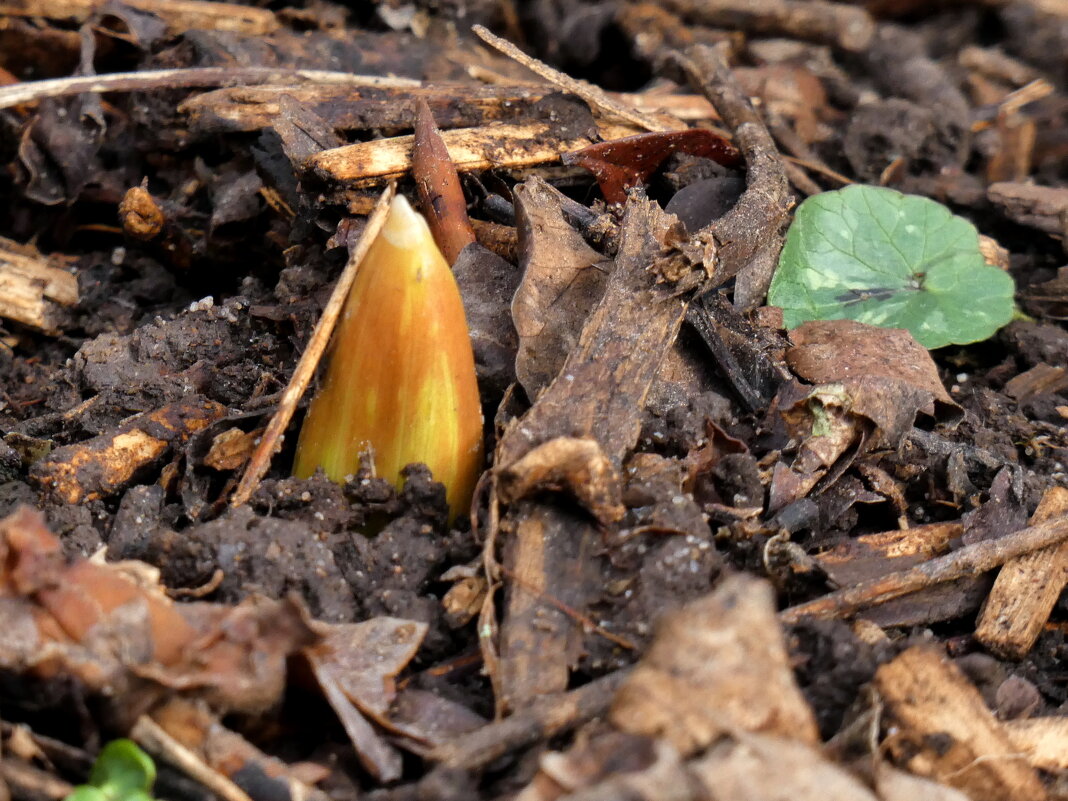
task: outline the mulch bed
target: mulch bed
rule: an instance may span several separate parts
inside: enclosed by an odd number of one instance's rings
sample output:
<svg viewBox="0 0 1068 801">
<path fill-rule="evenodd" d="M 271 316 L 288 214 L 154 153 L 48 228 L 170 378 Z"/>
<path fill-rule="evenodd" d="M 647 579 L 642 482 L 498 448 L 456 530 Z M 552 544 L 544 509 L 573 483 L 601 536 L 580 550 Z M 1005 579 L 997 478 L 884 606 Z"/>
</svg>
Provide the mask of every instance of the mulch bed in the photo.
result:
<svg viewBox="0 0 1068 801">
<path fill-rule="evenodd" d="M 108 741 L 130 736 L 158 763 L 157 797 L 172 799 L 755 799 L 1056 798 L 1068 795 L 1068 613 L 1061 598 L 1068 574 L 1068 11 L 1058 2 L 768 1 L 378 3 L 335 5 L 0 0 L 0 621 L 0 788 L 16 799 L 64 799 Z M 347 263 L 369 241 L 369 219 L 394 190 L 427 209 L 462 292 L 478 373 L 488 460 L 470 512 L 451 522 L 443 488 L 422 464 L 408 467 L 400 489 L 366 469 L 340 482 L 290 476 L 300 422 L 316 386 L 316 326 Z M 857 182 L 939 200 L 979 228 L 986 258 L 1014 276 L 1019 315 L 987 341 L 926 351 L 906 333 L 837 320 L 787 332 L 765 298 L 794 208 L 807 197 Z"/>
</svg>

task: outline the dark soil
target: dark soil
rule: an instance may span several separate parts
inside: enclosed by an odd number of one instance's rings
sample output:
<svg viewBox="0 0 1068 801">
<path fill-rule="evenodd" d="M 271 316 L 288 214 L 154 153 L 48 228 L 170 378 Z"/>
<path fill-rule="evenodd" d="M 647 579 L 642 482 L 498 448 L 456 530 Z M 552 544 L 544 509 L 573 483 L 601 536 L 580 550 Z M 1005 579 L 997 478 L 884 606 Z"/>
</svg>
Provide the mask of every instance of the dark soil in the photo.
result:
<svg viewBox="0 0 1068 801">
<path fill-rule="evenodd" d="M 364 473 L 338 486 L 320 475 L 303 481 L 288 476 L 300 415 L 251 504 L 233 509 L 226 504 L 240 471 L 211 468 L 203 462 L 216 437 L 227 430 L 256 431 L 273 412 L 346 256 L 333 234 L 344 211 L 309 180 L 297 182 L 274 130 L 224 133 L 191 131 L 175 105 L 198 90 L 173 90 L 53 99 L 0 111 L 0 235 L 63 258 L 79 281 L 80 302 L 64 311 L 58 336 L 0 319 L 0 518 L 24 503 L 41 510 L 71 559 L 106 547 L 108 560 L 137 559 L 158 567 L 168 589 L 213 588 L 204 599 L 231 605 L 256 593 L 275 599 L 295 593 L 317 619 L 340 624 L 387 615 L 425 622 L 430 629 L 405 681 L 492 717 L 492 688 L 479 669 L 476 621 L 455 627 L 442 608 L 446 570 L 479 563 L 482 546 L 463 517 L 448 527 L 443 487 L 417 465 L 400 491 Z M 654 389 L 623 496 L 627 516 L 601 540 L 602 592 L 584 614 L 623 641 L 587 635 L 572 675 L 572 687 L 632 663 L 649 641 L 660 615 L 708 592 L 723 574 L 743 569 L 773 578 L 783 607 L 830 590 L 826 574 L 804 570 L 805 558 L 863 534 L 896 529 L 901 516 L 914 524 L 964 519 L 972 539 L 1022 527 L 1050 486 L 1068 486 L 1068 384 L 1017 399 L 1005 387 L 1035 365 L 1068 365 L 1065 301 L 1036 300 L 1066 261 L 1063 241 L 1009 219 L 986 198 L 987 141 L 971 129 L 984 110 L 957 56 L 968 45 L 1000 49 L 1054 82 L 1052 94 L 1026 108 L 1041 127 L 1027 179 L 1049 186 L 1068 186 L 1064 139 L 1068 127 L 1063 38 L 1027 18 L 1026 3 L 915 11 L 885 24 L 887 35 L 863 54 L 834 54 L 797 41 L 796 65 L 821 79 L 827 96 L 816 112 L 825 133 L 810 143 L 813 155 L 857 182 L 879 182 L 941 200 L 1007 249 L 1024 317 L 984 342 L 933 353 L 943 383 L 965 414 L 955 428 L 926 421 L 899 451 L 868 460 L 900 488 L 897 503 L 862 470 L 852 470 L 820 494 L 773 514 L 764 514 L 769 472 L 787 443 L 761 410 L 747 412 L 687 328 L 678 350 L 703 373 L 704 391 L 689 398 Z M 804 622 L 786 632 L 796 676 L 826 739 L 839 732 L 878 665 L 919 639 L 942 641 L 1003 714 L 1052 714 L 1068 699 L 1064 672 L 1066 612 L 1063 601 L 1028 659 L 1016 664 L 994 660 L 970 639 L 985 586 L 955 587 L 944 602 L 955 611 L 927 619 L 906 608 L 876 616 L 890 640 L 871 646 L 843 621 Z M 433 81 L 463 76 L 428 40 L 388 29 L 371 4 L 361 11 L 314 3 L 285 11 L 289 33 L 260 38 L 206 30 L 150 36 L 124 17 L 102 17 L 89 27 L 97 72 L 239 64 L 376 72 Z M 111 432 L 130 417 L 178 401 L 203 398 L 226 406 L 226 415 L 169 450 L 119 493 L 73 505 L 57 500 L 32 481 L 29 468 L 39 453 Z M 286 705 L 259 744 L 294 761 L 334 753 L 335 776 L 324 785 L 339 800 L 375 788 L 374 798 L 490 798 L 520 788 L 536 768 L 532 755 L 518 751 L 484 773 L 446 770 L 410 756 L 401 786 L 382 790 L 353 764 L 345 736 L 324 704 L 297 711 Z M 534 52 L 569 73 L 614 90 L 640 91 L 657 71 L 619 21 L 621 3 L 568 2 L 519 4 L 520 26 Z M 66 75 L 78 61 L 76 25 L 0 15 L 0 66 L 24 81 Z M 80 725 L 57 724 L 45 700 L 4 694 L 4 717 L 87 748 L 114 735 L 85 715 Z M 168 233 L 147 244 L 124 234 L 116 219 L 123 194 L 144 180 L 167 216 Z M 448 22 L 501 24 L 506 3 L 471 4 L 417 3 L 444 51 L 475 47 L 448 41 Z M 505 407 L 500 355 L 481 363 L 486 420 L 508 419 L 530 402 L 513 389 Z M 738 175 L 717 167 L 688 171 L 681 156 L 652 179 L 649 192 L 665 197 L 712 174 Z M 480 197 L 504 193 L 523 173 L 476 174 L 465 181 L 474 218 L 493 219 Z M 572 170 L 549 176 L 573 199 L 603 210 L 593 179 Z M 886 64 L 902 55 L 902 38 L 940 72 L 934 85 Z M 715 436 L 742 444 L 706 470 L 694 455 Z M 798 549 L 775 560 L 772 538 L 784 528 Z M 739 48 L 740 67 L 759 68 L 764 50 Z M 265 186 L 289 203 L 289 215 L 265 201 Z M 367 32 L 349 39 L 328 32 L 335 23 Z M 350 130 L 343 136 L 366 139 L 395 130 Z M 827 190 L 838 184 L 815 171 L 809 176 Z M 729 510 L 761 509 L 748 520 Z M 31 44 L 10 45 L 13 30 Z"/>
</svg>

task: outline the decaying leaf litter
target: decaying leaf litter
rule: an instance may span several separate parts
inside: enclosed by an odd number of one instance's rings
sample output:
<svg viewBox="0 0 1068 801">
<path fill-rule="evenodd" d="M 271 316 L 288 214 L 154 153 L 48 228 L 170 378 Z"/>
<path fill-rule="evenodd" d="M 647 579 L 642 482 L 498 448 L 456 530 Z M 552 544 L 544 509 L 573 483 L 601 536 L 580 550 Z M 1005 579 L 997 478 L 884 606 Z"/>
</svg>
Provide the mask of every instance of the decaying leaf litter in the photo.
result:
<svg viewBox="0 0 1068 801">
<path fill-rule="evenodd" d="M 1053 798 L 1064 794 L 1064 541 L 1068 539 L 1066 263 L 1068 204 L 1067 15 L 1056 3 L 770 2 L 371 4 L 364 8 L 16 0 L 0 3 L 0 122 L 5 164 L 0 255 L 0 528 L 4 615 L 1 778 L 13 798 L 64 798 L 106 742 L 128 735 L 160 766 L 159 798 L 416 798 Z M 298 426 L 342 291 L 334 283 L 357 268 L 388 184 L 426 209 L 460 286 L 472 335 L 490 457 L 469 519 L 449 527 L 443 487 L 415 465 L 400 492 L 368 472 L 338 484 L 288 478 Z M 842 320 L 810 321 L 788 332 L 765 298 L 797 203 L 856 181 L 942 201 L 985 235 L 984 255 L 1015 278 L 1020 316 L 986 342 L 927 351 L 907 332 Z"/>
</svg>

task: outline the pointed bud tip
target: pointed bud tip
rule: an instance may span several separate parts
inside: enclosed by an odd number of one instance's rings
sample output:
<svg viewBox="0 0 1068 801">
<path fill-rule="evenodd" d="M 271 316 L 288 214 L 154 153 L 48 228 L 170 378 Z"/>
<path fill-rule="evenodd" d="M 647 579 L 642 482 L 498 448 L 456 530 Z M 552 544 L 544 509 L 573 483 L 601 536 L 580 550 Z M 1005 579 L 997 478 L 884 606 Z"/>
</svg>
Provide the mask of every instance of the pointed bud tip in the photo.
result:
<svg viewBox="0 0 1068 801">
<path fill-rule="evenodd" d="M 382 235 L 393 245 L 400 248 L 407 248 L 424 247 L 428 244 L 435 247 L 428 225 L 424 217 L 412 207 L 408 200 L 402 195 L 398 194 L 393 199 L 382 230 Z"/>
</svg>

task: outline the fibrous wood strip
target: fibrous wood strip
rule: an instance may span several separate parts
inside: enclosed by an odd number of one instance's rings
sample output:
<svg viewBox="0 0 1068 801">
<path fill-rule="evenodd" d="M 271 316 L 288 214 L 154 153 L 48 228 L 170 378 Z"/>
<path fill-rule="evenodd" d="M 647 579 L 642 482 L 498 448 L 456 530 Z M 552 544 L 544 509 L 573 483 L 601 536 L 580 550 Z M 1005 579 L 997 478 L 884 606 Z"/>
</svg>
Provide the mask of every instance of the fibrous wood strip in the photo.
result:
<svg viewBox="0 0 1068 801">
<path fill-rule="evenodd" d="M 191 128 L 200 132 L 251 131 L 271 126 L 282 110 L 280 96 L 288 95 L 338 130 L 362 130 L 378 128 L 410 128 L 414 122 L 416 105 L 419 99 L 424 99 L 430 107 L 437 125 L 442 128 L 474 127 L 492 122 L 513 119 L 554 90 L 528 87 L 491 86 L 486 87 L 444 83 L 412 88 L 321 86 L 278 86 L 234 87 L 204 93 L 183 102 L 179 109 L 189 115 Z"/>
<path fill-rule="evenodd" d="M 624 217 L 621 244 L 604 295 L 587 320 L 578 341 L 555 380 L 541 394 L 529 412 L 506 431 L 498 447 L 496 464 L 507 468 L 540 444 L 562 437 L 591 437 L 597 441 L 606 457 L 617 467 L 638 438 L 644 401 L 666 351 L 672 345 L 685 314 L 686 301 L 665 284 L 658 284 L 656 267 L 666 259 L 673 231 L 672 220 L 653 202 L 631 198 Z M 500 641 L 500 681 L 504 705 L 516 709 L 542 695 L 566 689 L 570 663 L 568 646 L 577 633 L 576 622 L 563 608 L 546 600 L 567 598 L 580 603 L 599 588 L 597 573 L 588 563 L 601 537 L 588 519 L 564 513 L 545 503 L 525 502 L 514 505 L 502 525 L 519 533 L 504 555 L 509 587 Z"/>
<path fill-rule="evenodd" d="M 1009 561 L 1002 567 L 980 615 L 975 634 L 976 639 L 998 655 L 1013 659 L 1022 659 L 1033 646 L 1068 580 L 1068 543 L 1061 544 L 1021 556 Z M 1051 487 L 1045 494 L 1030 522 L 1036 525 L 1068 512 L 1068 487 Z"/>
<path fill-rule="evenodd" d="M 508 124 L 501 123 L 475 128 L 456 129 L 441 132 L 449 155 L 459 172 L 498 168 L 520 168 L 557 161 L 562 153 L 581 149 L 595 142 L 588 136 L 558 136 L 549 123 Z M 323 179 L 344 182 L 355 182 L 365 180 L 382 180 L 402 176 L 410 167 L 415 137 L 409 135 L 354 144 L 325 151 L 311 158 L 308 165 Z M 599 141 L 610 141 L 639 133 L 638 129 L 623 125 L 598 125 Z"/>
<path fill-rule="evenodd" d="M 874 684 L 884 703 L 891 733 L 883 744 L 914 773 L 935 778 L 964 792 L 975 801 L 1038 801 L 1046 798 L 1045 790 L 1033 768 L 1020 758 L 1016 748 L 984 702 L 980 693 L 948 658 L 934 648 L 912 647 L 877 670 Z"/>
<path fill-rule="evenodd" d="M 79 296 L 76 276 L 49 263 L 46 258 L 9 240 L 0 238 L 0 317 L 4 317 L 49 333 L 54 333 L 57 327 L 56 314 L 57 304 L 69 306 L 78 303 Z"/>
<path fill-rule="evenodd" d="M 1003 726 L 1015 748 L 1026 755 L 1027 760 L 1033 767 L 1053 772 L 1068 770 L 1068 717 L 1038 717 L 1004 722 Z"/>
<path fill-rule="evenodd" d="M 251 35 L 266 34 L 278 29 L 281 25 L 272 11 L 242 5 L 202 0 L 126 0 L 126 5 L 160 16 L 173 32 L 182 32 L 192 29 L 205 29 L 236 32 Z M 84 22 L 106 4 L 105 0 L 0 0 L 0 14 Z"/>
</svg>

